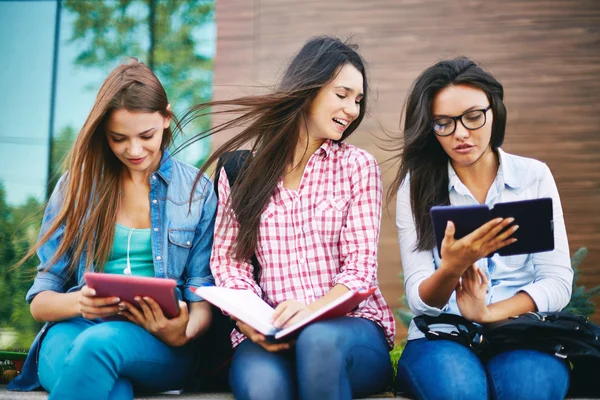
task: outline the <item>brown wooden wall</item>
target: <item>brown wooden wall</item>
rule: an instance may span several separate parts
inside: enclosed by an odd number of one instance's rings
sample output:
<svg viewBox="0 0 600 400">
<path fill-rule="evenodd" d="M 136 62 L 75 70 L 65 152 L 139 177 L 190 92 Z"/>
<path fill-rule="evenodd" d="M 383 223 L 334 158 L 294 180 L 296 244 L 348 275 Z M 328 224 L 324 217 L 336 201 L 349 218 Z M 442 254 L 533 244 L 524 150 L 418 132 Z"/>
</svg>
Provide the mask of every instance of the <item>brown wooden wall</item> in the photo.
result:
<svg viewBox="0 0 600 400">
<path fill-rule="evenodd" d="M 286 62 L 311 35 L 330 34 L 345 38 L 351 35 L 369 64 L 370 84 L 373 90 L 369 107 L 370 114 L 349 142 L 369 150 L 381 163 L 391 155 L 377 147 L 381 133 L 379 125 L 398 132 L 401 108 L 410 84 L 422 70 L 441 59 L 465 55 L 483 63 L 505 86 L 508 121 L 504 150 L 545 161 L 553 172 L 561 195 L 572 253 L 583 245 L 590 251 L 582 266 L 584 275 L 581 281 L 588 287 L 600 285 L 600 123 L 600 2 L 596 0 L 517 1 L 373 0 L 216 0 L 217 50 L 214 80 L 214 98 L 219 99 L 254 92 L 253 86 L 273 84 L 282 71 Z M 379 279 L 384 296 L 392 307 L 397 307 L 403 291 L 400 279 L 401 265 L 393 216 L 395 212 L 393 204 L 383 218 L 379 257 Z M 395 172 L 395 166 L 383 163 L 384 184 L 387 189 Z M 600 321 L 600 306 L 594 320 Z M 218 145 L 225 137 L 219 137 L 213 144 Z M 399 326 L 400 337 L 405 331 Z"/>
</svg>

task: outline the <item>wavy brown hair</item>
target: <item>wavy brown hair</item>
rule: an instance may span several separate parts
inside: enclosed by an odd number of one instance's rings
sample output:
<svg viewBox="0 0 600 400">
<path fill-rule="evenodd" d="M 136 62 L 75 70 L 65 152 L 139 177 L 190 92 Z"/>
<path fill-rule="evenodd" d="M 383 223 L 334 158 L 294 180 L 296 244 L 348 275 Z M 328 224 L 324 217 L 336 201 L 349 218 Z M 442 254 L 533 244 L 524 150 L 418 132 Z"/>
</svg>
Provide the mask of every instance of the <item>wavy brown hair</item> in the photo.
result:
<svg viewBox="0 0 600 400">
<path fill-rule="evenodd" d="M 18 264 L 19 265 L 29 258 L 64 225 L 64 233 L 58 249 L 46 267 L 47 270 L 62 257 L 66 255 L 70 255 L 69 276 L 74 273 L 82 256 L 86 254 L 86 270 L 94 263 L 96 271 L 102 271 L 104 265 L 107 260 L 112 246 L 121 186 L 120 179 L 124 166 L 113 153 L 108 144 L 105 125 L 112 112 L 119 109 L 150 113 L 159 112 L 165 117 L 169 116 L 173 118 L 165 90 L 159 80 L 147 66 L 135 59 L 131 59 L 112 71 L 101 86 L 95 102 L 64 163 L 64 169 L 68 171 L 55 190 L 60 192 L 63 201 L 49 228 L 42 232 L 38 241 Z M 173 135 L 170 127 L 164 130 L 161 149 L 165 148 L 171 143 Z"/>
<path fill-rule="evenodd" d="M 499 81 L 473 61 L 465 57 L 460 57 L 455 59 L 441 61 L 425 70 L 413 83 L 404 107 L 403 143 L 395 149 L 399 154 L 395 157 L 401 160 L 400 168 L 387 194 L 388 204 L 392 199 L 406 178 L 410 173 L 410 194 L 411 206 L 416 225 L 417 241 L 416 250 L 432 250 L 435 246 L 435 239 L 430 216 L 430 210 L 433 205 L 450 205 L 448 188 L 449 178 L 447 169 L 449 158 L 436 138 L 433 129 L 433 102 L 440 90 L 453 85 L 466 85 L 482 90 L 486 95 L 490 103 L 493 117 L 490 147 L 495 151 L 503 144 L 506 122 L 506 110 L 503 100 L 503 88 Z"/>
<path fill-rule="evenodd" d="M 254 157 L 249 157 L 232 189 L 230 208 L 241 226 L 235 242 L 234 256 L 239 259 L 249 259 L 254 253 L 257 242 L 260 217 L 279 181 L 293 161 L 296 148 L 299 144 L 301 123 L 305 125 L 308 107 L 321 89 L 335 78 L 342 67 L 350 63 L 363 75 L 363 97 L 358 117 L 347 127 L 340 140 L 344 140 L 354 132 L 364 118 L 368 97 L 368 86 L 364 60 L 357 52 L 357 46 L 333 37 L 319 36 L 308 40 L 296 55 L 292 58 L 279 83 L 271 93 L 261 95 L 249 96 L 223 101 L 215 101 L 195 106 L 182 120 L 185 126 L 191 119 L 206 115 L 235 114 L 234 118 L 195 136 L 190 142 L 236 127 L 243 127 L 242 131 L 217 149 L 202 167 L 196 183 L 203 172 L 224 154 L 250 144 Z"/>
</svg>

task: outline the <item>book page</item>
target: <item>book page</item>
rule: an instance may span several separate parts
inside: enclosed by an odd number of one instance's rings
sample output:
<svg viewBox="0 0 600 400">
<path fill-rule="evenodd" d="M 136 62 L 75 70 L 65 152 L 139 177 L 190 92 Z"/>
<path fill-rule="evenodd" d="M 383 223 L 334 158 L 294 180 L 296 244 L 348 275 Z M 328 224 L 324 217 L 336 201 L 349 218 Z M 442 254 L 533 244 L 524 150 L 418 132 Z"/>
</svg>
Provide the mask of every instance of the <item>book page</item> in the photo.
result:
<svg viewBox="0 0 600 400">
<path fill-rule="evenodd" d="M 196 293 L 208 301 L 232 316 L 244 322 L 265 335 L 274 335 L 277 330 L 271 323 L 271 319 L 274 309 L 261 299 L 253 292 L 249 290 L 239 290 L 212 286 L 210 287 L 201 287 L 197 289 Z"/>
</svg>

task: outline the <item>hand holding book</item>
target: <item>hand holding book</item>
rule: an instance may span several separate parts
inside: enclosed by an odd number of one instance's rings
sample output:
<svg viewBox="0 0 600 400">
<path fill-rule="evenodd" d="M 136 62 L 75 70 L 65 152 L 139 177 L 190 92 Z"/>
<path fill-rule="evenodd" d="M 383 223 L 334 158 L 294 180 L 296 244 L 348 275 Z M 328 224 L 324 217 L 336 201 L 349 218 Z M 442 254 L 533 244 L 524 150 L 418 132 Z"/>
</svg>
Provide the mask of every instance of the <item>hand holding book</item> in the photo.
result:
<svg viewBox="0 0 600 400">
<path fill-rule="evenodd" d="M 200 287 L 194 290 L 200 296 L 230 315 L 234 318 L 243 322 L 262 334 L 268 339 L 273 339 L 277 340 L 285 338 L 289 335 L 294 334 L 309 323 L 323 319 L 334 318 L 346 315 L 354 309 L 363 301 L 369 298 L 375 292 L 376 287 L 361 291 L 349 291 L 335 300 L 320 308 L 310 313 L 302 313 L 298 316 L 303 318 L 295 318 L 283 327 L 278 327 L 273 324 L 274 309 L 250 290 L 238 290 L 220 287 Z"/>
</svg>

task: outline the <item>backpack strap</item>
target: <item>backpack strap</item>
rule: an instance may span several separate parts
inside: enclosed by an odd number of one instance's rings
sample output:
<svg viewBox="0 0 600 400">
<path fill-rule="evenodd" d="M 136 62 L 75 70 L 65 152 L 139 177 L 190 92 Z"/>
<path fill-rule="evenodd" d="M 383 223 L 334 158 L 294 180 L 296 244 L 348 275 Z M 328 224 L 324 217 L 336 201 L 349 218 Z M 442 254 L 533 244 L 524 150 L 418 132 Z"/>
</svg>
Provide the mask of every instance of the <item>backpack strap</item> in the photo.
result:
<svg viewBox="0 0 600 400">
<path fill-rule="evenodd" d="M 215 175 L 214 184 L 215 192 L 218 197 L 218 187 L 221 169 L 224 168 L 229 181 L 230 188 L 233 188 L 234 184 L 247 166 L 247 161 L 251 154 L 251 150 L 236 150 L 238 151 L 228 152 L 222 155 L 218 160 Z M 255 254 L 253 254 L 250 261 L 253 267 L 253 275 L 256 282 L 258 283 L 261 275 L 261 268 L 259 263 Z"/>
<path fill-rule="evenodd" d="M 443 313 L 436 317 L 423 315 L 412 318 L 416 326 L 429 340 L 448 340 L 456 342 L 470 348 L 477 353 L 479 347 L 478 338 L 481 338 L 481 328 L 470 321 L 459 315 Z M 429 326 L 434 324 L 446 324 L 454 326 L 456 330 L 449 333 L 438 331 L 434 331 Z"/>
<path fill-rule="evenodd" d="M 220 157 L 217 163 L 215 178 L 214 183 L 215 191 L 218 197 L 218 185 L 221 169 L 224 168 L 228 178 L 230 187 L 233 187 L 235 182 L 242 171 L 242 169 L 251 153 L 250 150 L 238 150 L 231 152 L 227 152 Z"/>
</svg>

